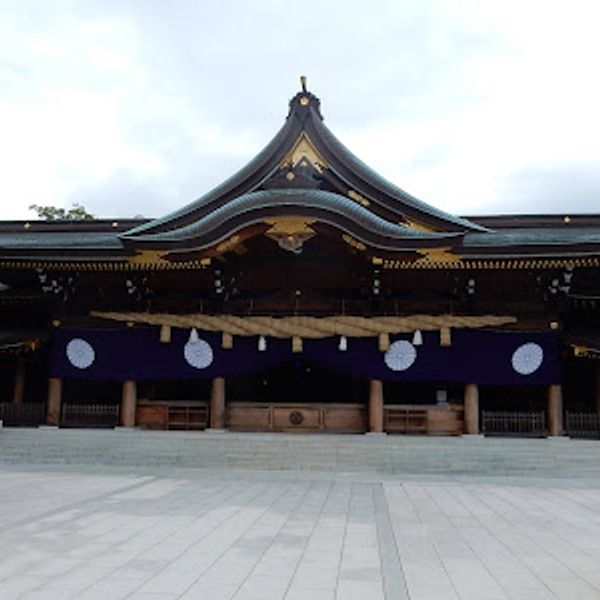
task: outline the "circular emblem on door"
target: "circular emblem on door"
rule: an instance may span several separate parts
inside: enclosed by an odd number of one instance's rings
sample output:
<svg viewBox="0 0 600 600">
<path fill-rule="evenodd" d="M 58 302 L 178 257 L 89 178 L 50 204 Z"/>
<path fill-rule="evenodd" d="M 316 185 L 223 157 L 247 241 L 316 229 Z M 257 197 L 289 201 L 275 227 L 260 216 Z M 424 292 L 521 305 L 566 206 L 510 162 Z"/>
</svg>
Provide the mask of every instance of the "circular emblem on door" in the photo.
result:
<svg viewBox="0 0 600 600">
<path fill-rule="evenodd" d="M 211 365 L 214 357 L 212 348 L 205 340 L 200 339 L 193 341 L 188 341 L 184 347 L 184 356 L 187 363 L 191 366 L 197 369 L 204 369 Z"/>
<path fill-rule="evenodd" d="M 411 367 L 417 357 L 417 351 L 413 344 L 405 340 L 400 340 L 392 343 L 389 349 L 384 356 L 384 360 L 389 369 L 396 371 L 404 371 Z"/>
<path fill-rule="evenodd" d="M 519 346 L 514 352 L 511 360 L 513 368 L 516 372 L 522 375 L 528 375 L 534 373 L 542 364 L 544 355 L 542 347 L 536 343 L 530 342 Z"/>
<path fill-rule="evenodd" d="M 301 424 L 304 420 L 304 416 L 302 412 L 298 410 L 295 410 L 290 413 L 289 418 L 290 421 L 293 425 L 297 426 Z"/>
<path fill-rule="evenodd" d="M 86 369 L 92 365 L 95 359 L 95 352 L 93 346 L 88 342 L 80 338 L 74 338 L 66 345 L 66 354 L 69 361 L 72 365 L 79 369 Z"/>
</svg>

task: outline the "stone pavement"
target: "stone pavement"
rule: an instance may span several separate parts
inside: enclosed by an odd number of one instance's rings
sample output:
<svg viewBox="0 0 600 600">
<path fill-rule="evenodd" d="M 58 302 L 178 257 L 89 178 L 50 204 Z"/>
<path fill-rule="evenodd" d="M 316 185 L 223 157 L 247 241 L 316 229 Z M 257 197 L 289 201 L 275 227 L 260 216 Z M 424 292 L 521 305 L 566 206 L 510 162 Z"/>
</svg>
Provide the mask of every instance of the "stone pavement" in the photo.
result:
<svg viewBox="0 0 600 600">
<path fill-rule="evenodd" d="M 476 599 L 600 599 L 600 477 L 596 473 L 558 478 L 527 476 L 488 476 L 477 473 L 448 474 L 399 474 L 365 470 L 349 472 L 223 468 L 190 468 L 92 464 L 38 465 L 25 463 L 0 465 L 0 599 L 156 600 L 228 598 L 237 600 L 304 599 L 405 599 L 417 600 Z M 596 452 L 595 447 L 566 440 L 560 443 L 565 452 Z M 430 453 L 432 446 L 423 439 L 422 454 Z"/>
</svg>

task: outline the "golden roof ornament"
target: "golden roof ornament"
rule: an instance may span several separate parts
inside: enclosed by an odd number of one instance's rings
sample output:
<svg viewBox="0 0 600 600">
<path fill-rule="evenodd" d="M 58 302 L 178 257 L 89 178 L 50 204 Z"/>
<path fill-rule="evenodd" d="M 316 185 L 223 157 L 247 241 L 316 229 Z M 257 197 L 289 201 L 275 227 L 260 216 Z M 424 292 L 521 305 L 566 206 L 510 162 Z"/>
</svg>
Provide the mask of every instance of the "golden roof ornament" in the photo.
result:
<svg viewBox="0 0 600 600">
<path fill-rule="evenodd" d="M 306 93 L 307 91 L 307 78 L 305 75 L 301 75 L 300 77 L 300 81 L 302 90 L 302 92 Z"/>
</svg>

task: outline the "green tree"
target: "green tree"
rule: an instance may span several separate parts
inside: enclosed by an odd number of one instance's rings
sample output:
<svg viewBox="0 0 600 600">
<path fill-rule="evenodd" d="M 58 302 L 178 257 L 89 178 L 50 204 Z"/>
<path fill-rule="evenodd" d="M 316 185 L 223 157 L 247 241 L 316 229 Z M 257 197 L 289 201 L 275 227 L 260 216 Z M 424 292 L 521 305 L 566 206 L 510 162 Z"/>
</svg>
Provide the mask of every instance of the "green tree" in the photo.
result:
<svg viewBox="0 0 600 600">
<path fill-rule="evenodd" d="M 70 209 L 66 209 L 61 207 L 49 206 L 42 206 L 35 204 L 29 205 L 29 210 L 34 210 L 37 214 L 38 218 L 46 220 L 85 220 L 94 219 L 94 216 L 87 211 L 82 205 L 74 203 Z"/>
</svg>

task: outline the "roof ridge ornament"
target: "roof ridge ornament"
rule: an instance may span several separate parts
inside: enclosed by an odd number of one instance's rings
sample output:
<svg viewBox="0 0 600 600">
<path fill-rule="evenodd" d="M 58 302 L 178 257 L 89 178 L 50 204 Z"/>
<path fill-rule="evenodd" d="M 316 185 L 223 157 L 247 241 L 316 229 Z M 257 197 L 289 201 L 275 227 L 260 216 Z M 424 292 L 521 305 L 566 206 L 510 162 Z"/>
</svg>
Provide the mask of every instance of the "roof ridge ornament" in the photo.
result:
<svg viewBox="0 0 600 600">
<path fill-rule="evenodd" d="M 323 118 L 320 111 L 320 99 L 308 90 L 307 79 L 307 75 L 300 75 L 300 89 L 290 101 L 289 105 L 290 109 L 288 116 L 295 114 L 300 117 L 303 123 L 313 112 L 321 121 Z"/>
</svg>

